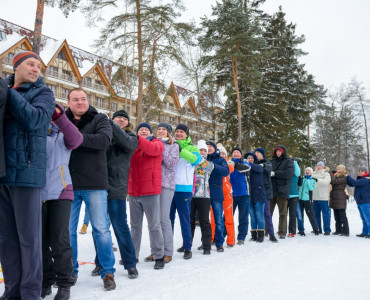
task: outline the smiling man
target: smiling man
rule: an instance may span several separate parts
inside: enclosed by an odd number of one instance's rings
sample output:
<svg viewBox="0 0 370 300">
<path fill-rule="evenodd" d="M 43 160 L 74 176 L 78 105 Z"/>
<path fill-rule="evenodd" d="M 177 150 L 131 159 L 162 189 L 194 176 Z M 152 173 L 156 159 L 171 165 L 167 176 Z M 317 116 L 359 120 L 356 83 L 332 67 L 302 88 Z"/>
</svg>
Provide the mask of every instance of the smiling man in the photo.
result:
<svg viewBox="0 0 370 300">
<path fill-rule="evenodd" d="M 39 299 L 41 294 L 42 274 L 41 227 L 41 203 L 42 190 L 46 181 L 46 142 L 49 124 L 55 107 L 55 101 L 53 93 L 45 84 L 40 74 L 41 70 L 41 63 L 39 57 L 31 51 L 18 52 L 14 57 L 13 62 L 14 74 L 7 78 L 6 82 L 9 88 L 7 94 L 7 105 L 4 122 L 4 139 L 6 174 L 0 185 L 0 257 L 5 283 L 5 293 L 0 299 Z"/>
</svg>

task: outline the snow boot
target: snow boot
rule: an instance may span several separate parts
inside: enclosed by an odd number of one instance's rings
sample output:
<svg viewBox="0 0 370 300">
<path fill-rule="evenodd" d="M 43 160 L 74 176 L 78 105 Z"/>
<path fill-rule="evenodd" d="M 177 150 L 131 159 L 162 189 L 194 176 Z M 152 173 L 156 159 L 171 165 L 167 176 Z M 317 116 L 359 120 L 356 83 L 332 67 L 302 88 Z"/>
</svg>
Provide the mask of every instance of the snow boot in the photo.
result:
<svg viewBox="0 0 370 300">
<path fill-rule="evenodd" d="M 244 245 L 244 240 L 238 240 L 237 245 Z"/>
<path fill-rule="evenodd" d="M 299 232 L 297 233 L 301 236 L 305 236 L 305 233 L 303 232 Z"/>
<path fill-rule="evenodd" d="M 203 249 L 203 255 L 210 255 L 211 253 L 211 249 Z"/>
<path fill-rule="evenodd" d="M 235 246 L 232 244 L 227 244 L 227 248 L 233 248 Z"/>
<path fill-rule="evenodd" d="M 161 259 L 156 259 L 155 262 L 154 269 L 157 270 L 163 269 L 165 265 L 164 258 L 163 256 Z"/>
<path fill-rule="evenodd" d="M 334 232 L 333 235 L 340 235 L 342 233 L 338 232 Z"/>
<path fill-rule="evenodd" d="M 257 241 L 258 243 L 262 243 L 264 240 L 264 230 L 258 230 L 257 233 Z"/>
<path fill-rule="evenodd" d="M 184 251 L 184 247 L 182 246 L 176 250 L 178 251 L 176 252 L 183 253 Z"/>
<path fill-rule="evenodd" d="M 128 274 L 128 278 L 133 279 L 137 278 L 138 276 L 138 272 L 136 268 L 128 268 L 127 270 Z"/>
<path fill-rule="evenodd" d="M 150 262 L 154 261 L 154 258 L 152 254 L 150 255 L 143 260 L 146 262 Z"/>
<path fill-rule="evenodd" d="M 184 250 L 184 254 L 183 257 L 186 261 L 187 260 L 192 258 L 192 254 L 191 250 Z"/>
<path fill-rule="evenodd" d="M 72 278 L 74 282 L 74 284 L 76 284 L 78 279 L 78 275 L 72 275 Z"/>
<path fill-rule="evenodd" d="M 82 234 L 86 234 L 88 225 L 87 224 L 83 224 L 83 225 L 80 230 L 79 233 Z"/>
<path fill-rule="evenodd" d="M 200 250 L 203 250 L 203 248 L 204 250 L 203 245 L 200 246 L 196 249 Z"/>
<path fill-rule="evenodd" d="M 224 249 L 222 245 L 218 246 L 216 246 L 217 250 L 217 252 L 224 252 Z"/>
<path fill-rule="evenodd" d="M 52 291 L 51 286 L 47 286 L 49 287 L 42 288 L 41 297 L 43 299 L 47 296 L 52 294 Z"/>
<path fill-rule="evenodd" d="M 252 242 L 256 242 L 257 240 L 257 230 L 251 230 L 251 237 L 249 241 Z"/>
<path fill-rule="evenodd" d="M 360 237 L 365 237 L 365 235 L 364 235 L 361 233 L 362 234 L 358 234 L 355 236 Z"/>
<path fill-rule="evenodd" d="M 275 236 L 276 235 L 270 235 L 269 240 L 274 243 L 277 243 L 278 241 Z"/>
<path fill-rule="evenodd" d="M 110 273 L 106 273 L 106 274 L 103 280 L 105 290 L 109 291 L 111 290 L 113 290 L 117 287 L 116 286 L 114 279 L 114 275 Z"/>
<path fill-rule="evenodd" d="M 58 291 L 54 299 L 55 300 L 66 300 L 70 299 L 70 287 L 64 287 L 66 288 L 58 287 Z"/>
<path fill-rule="evenodd" d="M 100 276 L 100 270 L 102 270 L 102 267 L 98 266 L 96 266 L 91 273 L 91 276 Z"/>
<path fill-rule="evenodd" d="M 170 263 L 168 262 L 172 261 L 172 256 L 164 255 L 164 262 L 166 263 Z"/>
<path fill-rule="evenodd" d="M 325 237 L 326 236 L 329 236 L 330 234 L 330 232 L 324 232 Z"/>
</svg>

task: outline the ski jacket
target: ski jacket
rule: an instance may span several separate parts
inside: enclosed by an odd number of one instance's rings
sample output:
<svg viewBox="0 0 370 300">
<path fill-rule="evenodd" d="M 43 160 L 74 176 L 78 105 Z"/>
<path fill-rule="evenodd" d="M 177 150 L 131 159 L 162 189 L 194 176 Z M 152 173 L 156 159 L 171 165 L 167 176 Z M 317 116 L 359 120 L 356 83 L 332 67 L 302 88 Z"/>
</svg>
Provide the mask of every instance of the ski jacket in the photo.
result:
<svg viewBox="0 0 370 300">
<path fill-rule="evenodd" d="M 229 175 L 229 169 L 228 165 L 226 161 L 223 157 L 220 156 L 220 152 L 217 150 L 212 154 L 208 154 L 206 159 L 214 164 L 214 168 L 209 178 L 210 194 L 211 198 L 211 202 L 216 201 L 224 201 L 223 188 L 223 178 Z"/>
<path fill-rule="evenodd" d="M 4 122 L 4 118 L 7 98 L 8 88 L 4 80 L 0 77 L 0 178 L 4 177 L 6 173 L 5 161 L 4 144 L 4 137 L 3 132 Z"/>
<path fill-rule="evenodd" d="M 354 197 L 358 205 L 366 203 L 370 203 L 370 180 L 365 177 L 369 177 L 369 172 L 368 172 L 362 176 L 358 176 L 356 181 L 350 176 L 347 177 L 347 184 L 350 186 L 355 187 Z"/>
<path fill-rule="evenodd" d="M 333 209 L 346 209 L 347 203 L 347 197 L 345 191 L 345 190 L 347 183 L 347 177 L 343 175 L 336 175 L 338 174 L 332 175 L 331 173 L 331 181 L 332 189 L 330 193 L 330 198 L 329 207 Z"/>
<path fill-rule="evenodd" d="M 236 169 L 234 169 L 234 170 L 230 175 L 230 182 L 232 186 L 233 192 L 233 196 L 237 197 L 249 195 L 249 191 L 248 186 L 246 175 L 244 172 L 241 172 Z M 242 163 L 243 165 L 243 159 L 239 159 L 233 158 L 232 160 L 235 164 L 238 163 Z"/>
<path fill-rule="evenodd" d="M 264 157 L 262 160 L 258 160 L 256 163 L 256 164 L 263 165 L 263 181 L 266 195 L 267 199 L 272 199 L 273 197 L 272 186 L 271 177 L 271 173 L 272 167 L 271 162 L 267 161 Z"/>
<path fill-rule="evenodd" d="M 330 174 L 323 169 L 323 170 L 318 171 L 314 171 L 312 177 L 317 179 L 316 187 L 314 191 L 313 192 L 313 200 L 323 200 L 327 201 L 329 200 L 330 186 L 331 179 Z"/>
<path fill-rule="evenodd" d="M 77 148 L 83 142 L 83 137 L 75 125 L 70 122 L 65 113 L 62 105 L 58 104 L 57 105 L 62 112 L 57 118 L 53 120 L 54 124 L 49 124 L 49 132 L 47 138 L 47 159 L 46 180 L 46 184 L 43 190 L 42 200 L 45 201 L 58 199 L 73 200 L 74 196 L 71 176 L 68 168 L 71 152 L 72 150 Z"/>
<path fill-rule="evenodd" d="M 169 141 L 165 141 L 160 139 L 158 139 L 162 141 L 164 146 L 164 150 L 162 156 L 162 187 L 167 188 L 173 190 L 175 190 L 175 168 L 179 160 L 179 146 L 177 143 L 169 144 Z"/>
<path fill-rule="evenodd" d="M 294 173 L 291 181 L 290 192 L 289 198 L 299 197 L 299 189 L 298 184 L 300 173 L 300 168 L 297 161 L 294 161 Z"/>
<path fill-rule="evenodd" d="M 212 172 L 214 168 L 214 164 L 213 163 L 206 160 L 206 157 L 201 156 L 201 162 L 195 166 L 194 186 L 193 197 L 196 198 L 210 198 L 209 179 L 210 175 Z"/>
<path fill-rule="evenodd" d="M 312 201 L 312 193 L 311 193 L 315 188 L 316 184 L 316 180 L 314 178 L 310 177 L 311 178 L 304 177 L 302 181 L 302 186 L 299 187 L 299 199 L 305 201 Z"/>
<path fill-rule="evenodd" d="M 263 167 L 257 164 L 251 163 L 250 164 L 249 176 L 250 196 L 250 200 L 256 202 L 265 202 L 267 198 L 266 199 L 266 195 L 263 183 Z M 257 157 L 253 151 L 249 151 L 251 152 L 247 152 L 244 156 L 246 158 L 250 155 L 254 156 L 254 161 L 258 161 Z M 237 165 L 240 166 L 240 164 Z"/>
<path fill-rule="evenodd" d="M 131 159 L 131 166 L 129 176 L 128 194 L 136 197 L 140 196 L 161 194 L 162 186 L 162 154 L 164 150 L 164 145 L 160 140 L 154 137 L 148 139 L 138 136 L 138 146 Z"/>
<path fill-rule="evenodd" d="M 53 93 L 45 84 L 42 77 L 40 75 L 35 83 L 24 83 L 16 88 L 8 88 L 8 95 L 7 106 L 4 119 L 4 145 L 5 155 L 6 175 L 3 179 L 3 183 L 10 186 L 35 187 L 40 188 L 45 186 L 46 180 L 46 169 L 47 161 L 46 144 L 49 126 L 50 121 L 55 108 L 55 101 Z M 14 74 L 6 78 L 6 82 L 9 87 L 14 85 Z"/>
<path fill-rule="evenodd" d="M 129 127 L 122 129 L 115 122 L 111 121 L 113 138 L 106 152 L 108 172 L 108 199 L 121 200 L 126 200 L 131 158 L 138 144 L 138 138 L 135 133 L 131 132 Z"/>
<path fill-rule="evenodd" d="M 70 121 L 75 124 L 83 136 L 83 142 L 78 148 L 72 151 L 69 165 L 69 169 L 71 174 L 74 190 L 108 190 L 108 176 L 107 157 L 106 153 L 107 149 L 110 144 L 112 136 L 112 127 L 106 115 L 97 111 L 94 107 L 90 105 L 88 110 L 77 123 L 70 109 L 66 109 L 66 114 Z"/>
<path fill-rule="evenodd" d="M 175 168 L 175 192 L 193 192 L 194 171 L 194 167 L 201 161 L 201 157 L 199 151 L 197 147 L 191 144 L 191 139 L 189 135 L 185 140 L 177 140 L 178 144 L 180 145 L 180 149 L 179 160 Z"/>
<path fill-rule="evenodd" d="M 272 177 L 273 195 L 275 197 L 279 197 L 287 199 L 289 198 L 291 180 L 293 176 L 294 172 L 294 166 L 293 161 L 287 158 L 287 150 L 283 145 L 279 145 L 274 149 L 273 153 L 272 166 L 272 170 L 276 175 Z M 282 155 L 278 158 L 276 154 L 277 149 L 282 151 Z"/>
</svg>

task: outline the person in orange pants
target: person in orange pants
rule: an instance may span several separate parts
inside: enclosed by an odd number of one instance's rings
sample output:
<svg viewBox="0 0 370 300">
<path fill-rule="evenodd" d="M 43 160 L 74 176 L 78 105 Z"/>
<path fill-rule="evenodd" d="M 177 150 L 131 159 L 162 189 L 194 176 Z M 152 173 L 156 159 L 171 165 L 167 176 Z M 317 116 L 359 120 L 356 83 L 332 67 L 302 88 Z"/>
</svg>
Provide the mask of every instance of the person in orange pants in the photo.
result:
<svg viewBox="0 0 370 300">
<path fill-rule="evenodd" d="M 227 232 L 227 246 L 230 248 L 235 245 L 235 235 L 233 215 L 233 205 L 232 188 L 229 176 L 225 176 L 223 180 L 223 188 L 224 200 L 223 205 L 225 229 L 226 229 L 225 236 Z M 224 148 L 222 144 L 217 144 L 217 148 L 221 153 L 221 157 L 225 158 L 228 163 L 229 169 L 229 173 L 232 173 L 234 170 L 233 161 L 229 161 L 227 157 L 227 152 L 225 148 Z M 212 208 L 211 209 L 211 219 L 212 237 L 212 241 L 214 240 L 215 230 L 216 225 L 214 219 Z"/>
</svg>

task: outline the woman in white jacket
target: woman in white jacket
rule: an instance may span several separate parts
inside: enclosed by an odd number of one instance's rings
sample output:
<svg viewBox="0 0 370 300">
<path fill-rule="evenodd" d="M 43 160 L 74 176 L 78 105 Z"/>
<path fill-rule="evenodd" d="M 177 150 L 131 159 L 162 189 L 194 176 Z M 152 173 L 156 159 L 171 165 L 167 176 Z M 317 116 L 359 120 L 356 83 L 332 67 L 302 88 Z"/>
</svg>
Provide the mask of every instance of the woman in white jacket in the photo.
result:
<svg viewBox="0 0 370 300">
<path fill-rule="evenodd" d="M 329 173 L 325 169 L 325 164 L 321 161 L 316 164 L 316 169 L 312 176 L 313 178 L 317 179 L 316 187 L 313 191 L 314 208 L 315 214 L 319 228 L 319 233 L 323 233 L 321 219 L 321 214 L 323 219 L 324 235 L 330 235 L 331 231 L 330 227 L 331 213 L 328 203 L 329 201 L 330 186 L 331 178 Z"/>
</svg>

